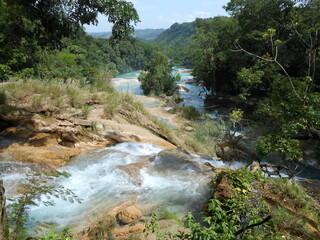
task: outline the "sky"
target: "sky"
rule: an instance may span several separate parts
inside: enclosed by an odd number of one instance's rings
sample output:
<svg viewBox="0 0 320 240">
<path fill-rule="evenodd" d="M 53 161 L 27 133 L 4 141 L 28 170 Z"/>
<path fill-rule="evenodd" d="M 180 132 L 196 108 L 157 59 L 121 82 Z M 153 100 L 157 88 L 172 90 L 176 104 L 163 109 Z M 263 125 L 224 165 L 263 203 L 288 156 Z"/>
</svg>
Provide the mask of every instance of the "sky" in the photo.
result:
<svg viewBox="0 0 320 240">
<path fill-rule="evenodd" d="M 206 18 L 218 16 L 227 16 L 226 11 L 222 7 L 227 4 L 228 0 L 128 0 L 128 2 L 132 2 L 135 8 L 138 12 L 140 18 L 140 22 L 135 26 L 135 29 L 155 29 L 162 28 L 166 29 L 170 27 L 175 22 L 181 23 L 186 22 L 191 22 L 198 18 Z M 86 31 L 89 32 L 106 32 L 111 31 L 112 25 L 107 22 L 107 18 L 101 15 L 98 18 L 99 22 L 98 26 L 90 25 L 85 25 Z"/>
</svg>

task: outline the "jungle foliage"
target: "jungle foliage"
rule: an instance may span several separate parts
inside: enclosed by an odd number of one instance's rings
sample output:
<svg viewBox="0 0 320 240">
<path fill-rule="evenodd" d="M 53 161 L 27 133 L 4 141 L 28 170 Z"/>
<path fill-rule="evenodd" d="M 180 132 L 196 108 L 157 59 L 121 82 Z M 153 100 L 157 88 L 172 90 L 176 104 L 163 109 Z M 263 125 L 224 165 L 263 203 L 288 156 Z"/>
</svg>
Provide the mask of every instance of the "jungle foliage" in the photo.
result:
<svg viewBox="0 0 320 240">
<path fill-rule="evenodd" d="M 133 30 L 133 25 L 140 21 L 137 12 L 133 7 L 132 3 L 121 0 L 105 1 L 81 1 L 77 0 L 67 1 L 45 1 L 39 0 L 18 1 L 2 0 L 0 4 L 0 80 L 5 81 L 12 78 L 27 78 L 32 77 L 49 79 L 56 78 L 66 79 L 71 78 L 83 78 L 90 82 L 100 72 L 108 72 L 112 75 L 122 72 L 141 69 L 152 55 L 156 48 L 151 44 L 140 42 L 129 36 Z M 114 24 L 111 39 L 95 39 L 86 35 L 82 27 L 83 24 L 98 24 L 97 14 L 103 14 L 108 16 L 108 21 Z"/>
<path fill-rule="evenodd" d="M 302 152 L 300 145 L 300 140 L 309 138 L 320 139 L 320 95 L 319 91 L 320 79 L 319 57 L 320 1 L 316 0 L 307 1 L 291 0 L 266 1 L 260 0 L 248 1 L 232 0 L 224 7 L 231 17 L 217 17 L 209 19 L 197 19 L 195 23 L 196 31 L 190 40 L 190 52 L 193 74 L 197 81 L 205 86 L 214 95 L 221 95 L 230 94 L 239 96 L 239 100 L 253 104 L 255 111 L 255 118 L 259 120 L 264 131 L 259 138 L 256 151 L 259 159 L 272 152 L 280 153 L 284 159 L 302 159 Z"/>
<path fill-rule="evenodd" d="M 146 95 L 154 95 L 158 96 L 162 94 L 173 95 L 177 91 L 177 87 L 176 82 L 180 78 L 180 74 L 175 77 L 171 75 L 172 70 L 172 66 L 170 63 L 168 58 L 162 53 L 158 52 L 153 59 L 151 59 L 141 73 L 138 78 L 141 83 L 141 87 Z"/>
</svg>

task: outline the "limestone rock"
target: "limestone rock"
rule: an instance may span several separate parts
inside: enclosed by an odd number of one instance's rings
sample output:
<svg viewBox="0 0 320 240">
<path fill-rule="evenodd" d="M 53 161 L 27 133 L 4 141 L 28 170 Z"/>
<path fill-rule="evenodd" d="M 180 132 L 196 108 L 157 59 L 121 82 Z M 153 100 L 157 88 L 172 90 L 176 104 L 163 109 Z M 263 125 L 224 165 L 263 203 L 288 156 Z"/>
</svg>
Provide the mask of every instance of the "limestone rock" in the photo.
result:
<svg viewBox="0 0 320 240">
<path fill-rule="evenodd" d="M 128 239 L 128 235 L 131 234 L 135 234 L 142 233 L 145 228 L 145 224 L 143 223 L 139 223 L 132 226 L 127 225 L 127 226 L 122 227 L 118 228 L 115 228 L 113 231 L 113 233 L 116 239 L 120 240 L 121 239 Z"/>
<path fill-rule="evenodd" d="M 142 162 L 123 165 L 117 167 L 122 170 L 128 174 L 131 178 L 134 184 L 140 186 L 142 182 L 140 174 L 141 169 L 147 166 L 150 162 L 151 161 L 146 161 Z"/>
<path fill-rule="evenodd" d="M 27 138 L 31 136 L 32 134 L 32 132 L 26 128 L 22 127 L 9 127 L 0 133 L 0 136 L 6 137 L 21 138 Z"/>
<path fill-rule="evenodd" d="M 189 170 L 193 170 L 197 172 L 202 172 L 202 171 L 199 164 L 195 161 L 194 162 L 194 157 L 184 150 L 178 148 L 176 149 L 168 149 L 160 152 L 156 157 L 154 161 L 154 166 L 157 170 L 161 172 L 174 171 L 184 170 L 188 169 Z"/>
<path fill-rule="evenodd" d="M 122 223 L 127 224 L 134 222 L 136 220 L 137 220 L 142 217 L 142 215 L 141 210 L 136 207 L 137 206 L 132 205 L 124 209 L 118 213 L 117 217 Z"/>
<path fill-rule="evenodd" d="M 256 172 L 261 171 L 261 167 L 259 163 L 260 162 L 254 161 L 253 161 L 250 167 L 250 169 L 252 172 Z"/>
<path fill-rule="evenodd" d="M 92 125 L 92 121 L 83 119 L 76 119 L 74 118 L 70 120 L 76 125 L 84 126 L 87 127 L 91 127 Z"/>
</svg>

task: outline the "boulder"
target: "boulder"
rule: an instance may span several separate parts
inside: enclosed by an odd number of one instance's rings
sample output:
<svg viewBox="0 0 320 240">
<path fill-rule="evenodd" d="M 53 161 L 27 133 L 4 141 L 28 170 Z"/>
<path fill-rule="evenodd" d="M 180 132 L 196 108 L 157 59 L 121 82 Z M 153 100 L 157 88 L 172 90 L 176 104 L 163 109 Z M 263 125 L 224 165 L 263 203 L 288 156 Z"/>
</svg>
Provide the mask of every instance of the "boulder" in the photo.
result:
<svg viewBox="0 0 320 240">
<path fill-rule="evenodd" d="M 142 217 L 142 214 L 140 209 L 133 205 L 124 209 L 118 213 L 117 217 L 120 222 L 124 224 L 129 224 L 136 221 Z"/>
<path fill-rule="evenodd" d="M 170 171 L 189 170 L 193 170 L 197 172 L 202 172 L 200 165 L 194 160 L 194 157 L 184 150 L 179 148 L 175 148 L 177 149 L 168 149 L 160 152 L 156 157 L 153 164 L 157 171 L 164 172 Z"/>
<path fill-rule="evenodd" d="M 140 174 L 141 169 L 145 167 L 149 164 L 150 164 L 150 161 L 143 161 L 145 162 L 134 163 L 125 165 L 121 165 L 117 167 L 122 170 L 128 174 L 131 178 L 134 184 L 138 185 L 139 187 L 142 183 L 142 182 Z"/>
<path fill-rule="evenodd" d="M 228 182 L 228 180 L 225 176 L 221 178 L 220 182 L 218 182 L 215 188 L 214 192 L 214 196 L 217 197 L 218 200 L 223 201 L 224 201 L 231 198 L 234 194 L 233 188 Z"/>
</svg>

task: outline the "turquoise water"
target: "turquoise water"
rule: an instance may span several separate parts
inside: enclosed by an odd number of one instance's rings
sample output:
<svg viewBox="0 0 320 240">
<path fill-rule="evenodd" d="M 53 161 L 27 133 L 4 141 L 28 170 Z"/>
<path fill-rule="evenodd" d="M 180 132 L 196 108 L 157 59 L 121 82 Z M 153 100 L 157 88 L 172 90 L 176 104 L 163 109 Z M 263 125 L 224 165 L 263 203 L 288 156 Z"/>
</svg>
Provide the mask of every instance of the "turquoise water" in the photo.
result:
<svg viewBox="0 0 320 240">
<path fill-rule="evenodd" d="M 115 77 L 118 78 L 137 78 L 140 73 L 140 71 L 134 71 L 136 72 L 132 72 L 121 74 Z"/>
<path fill-rule="evenodd" d="M 185 106 L 194 106 L 199 113 L 203 115 L 208 114 L 214 119 L 225 115 L 220 114 L 218 110 L 214 109 L 215 110 L 206 110 L 204 103 L 205 95 L 205 91 L 202 87 L 192 84 L 186 82 L 193 79 L 193 76 L 191 75 L 191 71 L 192 70 L 178 67 L 173 67 L 172 76 L 177 76 L 178 74 L 181 76 L 181 80 L 177 83 L 188 89 L 188 91 L 179 90 L 180 97 L 184 100 L 178 105 Z M 126 73 L 116 76 L 112 81 L 116 90 L 122 92 L 124 92 L 136 95 L 143 95 L 143 91 L 141 88 L 141 84 L 137 81 L 140 71 L 135 71 L 133 72 Z"/>
</svg>

